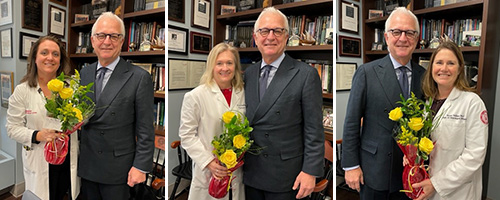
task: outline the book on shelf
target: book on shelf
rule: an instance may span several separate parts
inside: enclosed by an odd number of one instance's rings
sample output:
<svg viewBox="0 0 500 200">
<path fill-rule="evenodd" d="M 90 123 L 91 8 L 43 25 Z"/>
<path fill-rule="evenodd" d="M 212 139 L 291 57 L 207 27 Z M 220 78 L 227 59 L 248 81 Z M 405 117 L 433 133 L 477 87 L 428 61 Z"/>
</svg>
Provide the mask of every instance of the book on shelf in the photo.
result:
<svg viewBox="0 0 500 200">
<path fill-rule="evenodd" d="M 158 92 L 161 91 L 165 91 L 165 78 L 164 80 L 165 72 L 165 64 L 163 63 L 143 63 L 133 60 L 127 60 L 127 62 L 129 62 L 134 65 L 143 69 L 149 73 L 151 74 L 151 78 L 153 83 L 153 89 Z"/>
<path fill-rule="evenodd" d="M 333 129 L 333 108 L 332 106 L 328 106 L 324 105 L 322 106 L 323 116 L 323 125 L 325 129 Z"/>
<path fill-rule="evenodd" d="M 165 123 L 165 101 L 158 101 L 153 105 L 154 111 L 153 113 L 154 117 L 154 125 L 156 125 L 163 126 Z"/>
<path fill-rule="evenodd" d="M 139 22 L 132 20 L 129 23 L 128 31 L 127 29 L 126 34 L 127 50 L 129 52 L 142 50 L 145 51 L 155 50 L 155 47 L 159 47 L 158 50 L 164 48 L 165 44 L 165 34 L 164 27 L 156 21 L 150 22 Z M 152 48 L 142 49 L 140 48 L 140 44 L 147 40 L 152 42 Z"/>
<path fill-rule="evenodd" d="M 298 59 L 298 60 L 306 63 L 317 70 L 322 83 L 322 91 L 325 93 L 332 93 L 333 81 L 333 77 L 332 79 L 333 73 L 333 68 L 332 61 L 326 60 L 303 59 Z"/>
<path fill-rule="evenodd" d="M 145 3 L 144 9 L 147 10 L 159 8 L 165 7 L 165 0 L 146 0 Z"/>
<path fill-rule="evenodd" d="M 312 17 L 312 16 L 301 15 L 299 16 L 287 16 L 288 21 L 289 23 L 290 35 L 295 35 L 300 36 L 302 40 L 306 39 L 303 37 L 308 34 L 315 40 L 313 45 L 324 45 L 333 43 L 333 32 L 334 28 L 333 21 L 333 16 L 316 16 Z"/>
<path fill-rule="evenodd" d="M 91 36 L 91 32 L 79 32 L 78 35 L 78 41 L 77 46 L 75 50 L 75 53 L 78 54 L 91 53 L 93 52 L 93 48 L 91 44 L 90 38 Z"/>
<path fill-rule="evenodd" d="M 474 35 L 481 35 L 482 21 L 481 19 L 458 19 L 453 21 L 449 21 L 445 19 L 431 19 L 423 18 L 420 20 L 421 28 L 420 40 L 424 40 L 427 45 L 432 38 L 434 32 L 437 32 L 439 37 L 445 35 L 449 38 L 459 46 L 465 46 L 463 41 L 467 34 L 471 36 Z"/>
</svg>

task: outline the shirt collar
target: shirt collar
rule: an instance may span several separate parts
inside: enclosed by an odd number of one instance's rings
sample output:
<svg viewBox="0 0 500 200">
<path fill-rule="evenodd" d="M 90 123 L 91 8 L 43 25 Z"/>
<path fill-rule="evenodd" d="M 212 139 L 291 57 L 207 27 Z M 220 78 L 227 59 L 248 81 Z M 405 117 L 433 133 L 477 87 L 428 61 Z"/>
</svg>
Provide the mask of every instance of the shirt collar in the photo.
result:
<svg viewBox="0 0 500 200">
<path fill-rule="evenodd" d="M 394 68 L 395 69 L 400 68 L 398 67 L 403 66 L 403 64 L 402 64 L 395 60 L 395 58 L 389 53 L 390 58 Z M 409 62 L 408 60 L 408 63 L 404 64 L 404 65 L 408 70 L 412 71 L 411 64 L 410 65 L 411 61 L 411 58 Z"/>
<path fill-rule="evenodd" d="M 266 63 L 265 62 L 262 58 L 262 60 L 260 68 L 262 69 L 263 67 L 267 65 L 271 65 L 275 68 L 279 68 L 279 67 L 281 63 L 284 59 L 285 55 L 284 51 L 281 56 L 273 62 L 268 64 Z"/>
<path fill-rule="evenodd" d="M 120 57 L 117 57 L 114 61 L 107 66 L 106 67 L 108 70 L 113 71 L 117 65 L 118 61 L 119 63 Z M 97 66 L 96 71 L 103 67 L 99 61 Z"/>
</svg>

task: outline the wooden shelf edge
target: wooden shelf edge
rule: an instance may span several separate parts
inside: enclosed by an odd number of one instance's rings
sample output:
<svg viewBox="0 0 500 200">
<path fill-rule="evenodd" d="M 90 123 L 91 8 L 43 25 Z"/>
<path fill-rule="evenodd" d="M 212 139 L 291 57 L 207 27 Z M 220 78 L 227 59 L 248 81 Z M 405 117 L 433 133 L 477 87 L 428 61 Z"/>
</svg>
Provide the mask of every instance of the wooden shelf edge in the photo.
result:
<svg viewBox="0 0 500 200">
<path fill-rule="evenodd" d="M 122 52 L 121 51 L 120 56 L 152 56 L 165 55 L 165 50 L 159 50 L 157 51 L 142 51 L 126 52 Z M 94 53 L 83 53 L 81 54 L 70 54 L 70 58 L 81 58 L 96 57 L 96 54 Z"/>
<path fill-rule="evenodd" d="M 366 19 L 365 23 L 370 23 L 385 22 L 387 20 L 388 16 L 384 16 L 382 17 L 374 18 L 370 19 Z"/>
<path fill-rule="evenodd" d="M 145 16 L 149 15 L 156 14 L 164 13 L 165 11 L 165 7 L 160 8 L 152 9 L 148 10 L 144 10 L 135 12 L 127 13 L 124 14 L 124 18 L 131 18 L 139 16 Z"/>
<path fill-rule="evenodd" d="M 332 99 L 333 99 L 333 93 L 323 93 L 322 96 L 323 94 L 323 98 Z"/>
<path fill-rule="evenodd" d="M 94 24 L 96 20 L 94 19 L 92 20 L 87 21 L 83 22 L 73 23 L 72 22 L 71 27 L 79 27 L 86 26 L 90 26 Z"/>
<path fill-rule="evenodd" d="M 285 47 L 285 51 L 333 51 L 333 45 L 315 45 L 311 46 L 287 46 Z M 254 47 L 249 47 L 245 48 L 238 48 L 238 51 L 243 52 L 257 52 L 259 51 L 258 48 Z"/>
<path fill-rule="evenodd" d="M 294 8 L 305 6 L 314 5 L 322 3 L 334 3 L 330 0 L 307 0 L 309 1 L 304 1 L 288 3 L 283 4 L 273 5 L 276 9 L 281 10 L 285 9 Z M 227 19 L 237 17 L 252 15 L 256 15 L 260 14 L 263 10 L 265 8 L 255 8 L 257 9 L 252 9 L 244 11 L 240 11 L 235 13 L 222 15 L 217 15 L 216 18 L 217 20 L 222 19 Z"/>
<path fill-rule="evenodd" d="M 429 13 L 439 12 L 442 11 L 465 7 L 472 6 L 485 3 L 482 1 L 484 0 L 470 0 L 468 1 L 456 3 L 440 6 L 428 8 L 418 9 L 413 11 L 414 14 L 417 15 Z"/>
<path fill-rule="evenodd" d="M 163 98 L 164 100 L 165 96 L 165 92 L 163 91 L 160 92 L 156 91 L 154 93 L 154 97 L 157 98 Z"/>
<path fill-rule="evenodd" d="M 85 58 L 96 57 L 96 54 L 94 53 L 83 53 L 79 54 L 70 54 L 69 57 L 72 58 Z"/>
<path fill-rule="evenodd" d="M 155 135 L 165 136 L 165 127 L 163 126 L 158 125 L 154 125 L 154 129 Z"/>
</svg>

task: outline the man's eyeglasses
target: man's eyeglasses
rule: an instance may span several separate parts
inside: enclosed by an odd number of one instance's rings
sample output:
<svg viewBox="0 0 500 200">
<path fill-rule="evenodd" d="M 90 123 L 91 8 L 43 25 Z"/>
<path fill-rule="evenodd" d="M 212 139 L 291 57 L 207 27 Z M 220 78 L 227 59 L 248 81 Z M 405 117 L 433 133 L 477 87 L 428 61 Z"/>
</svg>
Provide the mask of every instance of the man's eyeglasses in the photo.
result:
<svg viewBox="0 0 500 200">
<path fill-rule="evenodd" d="M 266 37 L 269 35 L 270 31 L 273 31 L 274 36 L 280 37 L 279 36 L 283 35 L 283 33 L 287 30 L 284 28 L 277 28 L 273 29 L 265 28 L 260 28 L 262 29 L 258 29 L 257 32 L 259 32 L 261 36 Z"/>
<path fill-rule="evenodd" d="M 124 35 L 115 33 L 110 34 L 102 33 L 95 33 L 94 36 L 98 40 L 102 42 L 106 39 L 107 36 L 109 36 L 110 40 L 114 42 L 116 42 Z"/>
<path fill-rule="evenodd" d="M 405 30 L 395 29 L 391 29 L 388 31 L 392 33 L 392 34 L 395 38 L 399 38 L 402 34 L 402 33 L 406 33 L 404 34 L 409 38 L 413 38 L 413 39 L 417 37 L 418 36 L 418 32 L 413 30 Z"/>
</svg>

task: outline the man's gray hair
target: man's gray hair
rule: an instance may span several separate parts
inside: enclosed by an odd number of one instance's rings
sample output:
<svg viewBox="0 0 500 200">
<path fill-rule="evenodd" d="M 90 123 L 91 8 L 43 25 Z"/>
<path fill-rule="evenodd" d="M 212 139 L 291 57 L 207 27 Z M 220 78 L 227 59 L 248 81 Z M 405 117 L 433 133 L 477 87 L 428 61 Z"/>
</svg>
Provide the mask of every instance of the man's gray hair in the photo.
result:
<svg viewBox="0 0 500 200">
<path fill-rule="evenodd" d="M 96 26 L 100 21 L 103 18 L 113 19 L 120 23 L 120 32 L 124 37 L 125 35 L 125 28 L 123 20 L 119 17 L 111 12 L 105 12 L 101 14 L 98 19 L 97 19 L 92 27 L 91 33 L 92 37 L 96 32 Z"/>
<path fill-rule="evenodd" d="M 282 17 L 285 24 L 284 25 L 285 30 L 289 33 L 289 25 L 287 17 L 280 11 L 276 9 L 273 7 L 266 7 L 261 13 L 257 19 L 257 20 L 254 25 L 254 33 L 256 33 L 259 27 L 260 21 L 262 16 L 269 13 L 279 14 Z"/>
<path fill-rule="evenodd" d="M 415 32 L 416 30 L 418 35 L 420 32 L 420 28 L 418 19 L 412 12 L 408 10 L 404 7 L 397 7 L 397 8 L 393 10 L 388 18 L 385 23 L 385 32 L 388 32 L 390 28 L 389 25 L 392 20 L 394 15 L 399 14 L 405 14 L 410 16 L 414 19 L 415 23 Z"/>
</svg>

